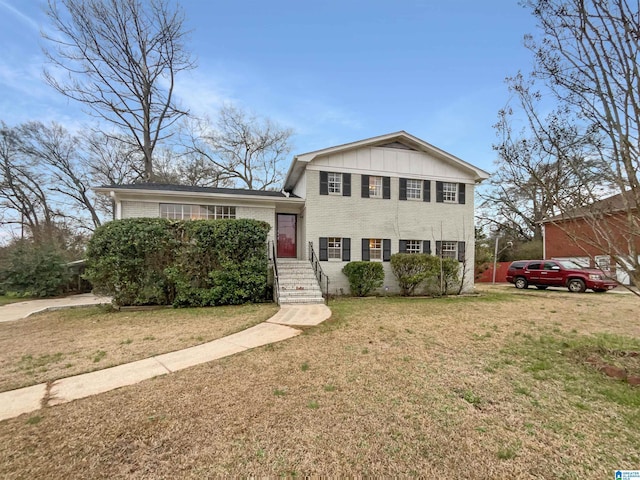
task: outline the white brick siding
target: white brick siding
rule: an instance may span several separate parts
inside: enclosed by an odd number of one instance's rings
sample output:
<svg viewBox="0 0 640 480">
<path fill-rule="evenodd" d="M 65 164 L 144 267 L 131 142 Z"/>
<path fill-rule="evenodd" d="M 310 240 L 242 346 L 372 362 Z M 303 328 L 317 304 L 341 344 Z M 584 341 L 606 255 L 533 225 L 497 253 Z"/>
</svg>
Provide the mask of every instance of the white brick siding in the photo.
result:
<svg viewBox="0 0 640 480">
<path fill-rule="evenodd" d="M 275 238 L 276 220 L 275 207 L 238 206 L 236 209 L 236 218 L 249 219 L 253 219 L 267 222 L 271 227 L 268 236 L 268 240 L 271 241 Z"/>
<path fill-rule="evenodd" d="M 473 286 L 474 220 L 473 185 L 466 184 L 466 204 L 436 203 L 435 182 L 431 182 L 431 202 L 399 200 L 399 177 L 391 177 L 391 199 L 361 198 L 361 174 L 351 174 L 351 196 L 319 195 L 319 172 L 307 169 L 305 231 L 307 240 L 312 241 L 317 255 L 320 237 L 346 237 L 351 239 L 351 261 L 361 261 L 361 238 L 391 239 L 391 254 L 398 253 L 400 239 L 421 240 L 431 240 L 431 253 L 435 254 L 436 240 L 464 241 L 466 245 L 467 271 L 465 282 L 467 290 Z M 336 261 L 320 262 L 324 272 L 330 277 L 330 293 L 349 292 L 348 281 L 341 271 L 346 262 Z M 390 268 L 389 262 L 383 262 L 385 271 L 384 285 L 389 287 L 389 292 L 398 292 L 398 286 Z"/>
<path fill-rule="evenodd" d="M 131 218 L 148 217 L 152 218 L 159 217 L 159 202 L 151 202 L 126 200 L 121 202 L 121 219 Z"/>
<path fill-rule="evenodd" d="M 177 199 L 172 202 L 165 201 L 161 202 L 157 201 L 153 202 L 135 201 L 130 200 L 122 201 L 122 214 L 121 218 L 131 218 L 148 217 L 155 218 L 160 216 L 160 203 L 187 203 L 203 205 L 220 205 L 221 202 L 214 203 L 203 200 L 199 202 L 187 201 L 182 202 Z M 268 236 L 269 241 L 274 239 L 275 225 L 275 206 L 253 206 L 239 205 L 235 207 L 236 209 L 236 218 L 241 219 L 253 219 L 267 222 L 271 227 Z M 234 205 L 228 201 L 223 204 L 232 206 Z"/>
</svg>

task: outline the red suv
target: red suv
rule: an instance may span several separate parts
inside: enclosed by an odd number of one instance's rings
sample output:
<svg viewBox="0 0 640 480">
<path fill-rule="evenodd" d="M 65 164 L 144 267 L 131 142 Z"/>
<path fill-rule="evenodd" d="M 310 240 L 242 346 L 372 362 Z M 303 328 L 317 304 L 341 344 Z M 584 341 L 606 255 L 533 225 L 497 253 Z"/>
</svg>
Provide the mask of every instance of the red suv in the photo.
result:
<svg viewBox="0 0 640 480">
<path fill-rule="evenodd" d="M 583 268 L 571 261 L 565 260 L 523 260 L 513 262 L 507 271 L 506 280 L 515 284 L 516 288 L 525 289 L 530 285 L 534 285 L 539 289 L 545 289 L 550 286 L 563 286 L 568 288 L 570 292 L 584 292 L 587 288 L 597 292 L 605 292 L 616 287 L 617 283 L 608 277 L 600 270 Z"/>
</svg>

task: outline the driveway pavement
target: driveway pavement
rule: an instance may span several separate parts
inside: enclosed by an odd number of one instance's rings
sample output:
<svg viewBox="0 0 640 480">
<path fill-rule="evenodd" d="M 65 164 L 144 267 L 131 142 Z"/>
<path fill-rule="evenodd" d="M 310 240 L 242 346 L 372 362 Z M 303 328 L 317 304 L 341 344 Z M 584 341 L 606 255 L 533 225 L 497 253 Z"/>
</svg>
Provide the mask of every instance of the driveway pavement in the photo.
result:
<svg viewBox="0 0 640 480">
<path fill-rule="evenodd" d="M 107 304 L 111 303 L 111 297 L 99 296 L 89 293 L 60 298 L 23 301 L 0 306 L 0 322 L 4 322 L 18 320 L 29 316 L 35 313 L 43 311 L 64 308 L 102 304 Z"/>
<path fill-rule="evenodd" d="M 326 305 L 318 304 L 312 305 L 290 305 L 282 307 L 274 316 L 264 322 L 240 332 L 204 344 L 109 368 L 62 379 L 46 384 L 40 384 L 20 389 L 0 393 L 0 420 L 11 418 L 45 407 L 53 406 L 137 383 L 161 375 L 167 374 L 193 366 L 212 361 L 260 346 L 285 340 L 303 333 L 292 326 L 307 326 L 318 325 L 331 316 L 331 311 Z M 0 307 L 1 314 L 5 307 Z M 97 296 L 95 302 L 100 303 Z"/>
</svg>

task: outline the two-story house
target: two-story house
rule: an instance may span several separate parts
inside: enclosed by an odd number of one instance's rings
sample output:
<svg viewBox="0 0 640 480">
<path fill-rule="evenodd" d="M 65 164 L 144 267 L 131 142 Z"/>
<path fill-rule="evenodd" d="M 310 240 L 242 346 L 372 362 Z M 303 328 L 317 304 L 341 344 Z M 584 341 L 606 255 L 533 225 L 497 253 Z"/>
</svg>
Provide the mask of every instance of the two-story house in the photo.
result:
<svg viewBox="0 0 640 480">
<path fill-rule="evenodd" d="M 282 192 L 274 192 L 152 184 L 114 185 L 97 188 L 97 192 L 110 195 L 115 203 L 116 218 L 145 217 L 163 217 L 175 219 L 214 218 L 251 218 L 267 221 L 273 228 L 269 239 L 274 242 L 275 261 L 281 266 L 293 258 L 308 263 L 311 248 L 320 261 L 321 269 L 329 280 L 329 294 L 349 293 L 348 282 L 341 270 L 348 261 L 382 261 L 385 272 L 384 290 L 397 293 L 398 287 L 388 263 L 392 254 L 399 252 L 429 253 L 455 258 L 468 265 L 464 280 L 465 289 L 473 287 L 474 222 L 474 185 L 489 177 L 488 173 L 405 132 L 401 131 L 295 156 L 288 171 Z M 300 296 L 305 287 L 296 287 Z"/>
</svg>

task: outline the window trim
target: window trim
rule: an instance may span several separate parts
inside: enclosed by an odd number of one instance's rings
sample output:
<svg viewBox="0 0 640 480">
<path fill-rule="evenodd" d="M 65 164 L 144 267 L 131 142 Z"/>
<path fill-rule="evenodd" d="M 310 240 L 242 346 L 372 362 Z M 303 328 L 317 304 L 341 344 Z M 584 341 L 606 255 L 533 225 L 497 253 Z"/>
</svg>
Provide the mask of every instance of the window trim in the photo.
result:
<svg viewBox="0 0 640 480">
<path fill-rule="evenodd" d="M 443 191 L 442 189 L 443 199 L 443 203 L 458 203 L 458 199 L 459 187 L 457 183 L 451 182 L 442 182 Z"/>
<path fill-rule="evenodd" d="M 422 250 L 423 245 L 421 240 L 405 240 L 405 253 L 412 254 L 418 254 L 423 253 Z"/>
<path fill-rule="evenodd" d="M 341 196 L 343 195 L 343 174 L 336 172 L 327 172 L 327 189 L 328 195 L 332 195 Z M 332 192 L 332 183 L 334 184 L 334 188 L 336 188 L 335 185 L 337 185 L 337 190 Z M 335 179 L 332 181 L 332 177 Z"/>
<path fill-rule="evenodd" d="M 349 237 L 337 237 L 319 237 L 318 250 L 318 257 L 319 261 L 341 261 L 345 262 L 351 261 L 351 246 Z M 330 238 L 334 239 L 339 238 L 340 240 L 340 247 L 341 254 L 340 258 L 329 258 L 329 240 Z"/>
<path fill-rule="evenodd" d="M 159 204 L 159 217 L 174 220 L 198 220 L 202 219 L 206 220 L 229 219 L 236 219 L 237 217 L 236 207 L 227 205 L 209 205 L 163 202 Z M 173 212 L 163 212 L 163 207 L 172 207 Z M 194 216 L 193 210 L 196 206 L 199 210 L 197 216 Z M 189 207 L 189 214 L 185 216 L 185 207 Z M 180 216 L 177 216 L 177 210 L 179 206 Z M 218 209 L 222 209 L 222 213 L 218 215 Z M 203 216 L 203 211 L 206 212 Z"/>
<path fill-rule="evenodd" d="M 343 253 L 343 241 L 342 237 L 327 237 L 327 261 L 342 261 Z M 336 254 L 337 251 L 337 256 L 331 256 Z M 334 244 L 332 247 L 332 243 Z"/>
<path fill-rule="evenodd" d="M 423 195 L 423 181 L 415 179 L 406 179 L 406 199 L 410 201 L 422 201 Z M 413 191 L 413 196 L 409 194 Z M 414 186 L 410 186 L 411 182 Z M 417 196 L 414 195 L 417 191 Z"/>
<path fill-rule="evenodd" d="M 369 239 L 369 261 L 382 262 L 383 260 L 383 238 L 376 238 L 374 239 Z M 374 258 L 373 252 L 379 252 L 379 258 Z M 372 242 L 376 246 L 372 246 Z"/>
<path fill-rule="evenodd" d="M 378 176 L 370 175 L 368 178 L 368 182 L 369 198 L 378 198 L 382 199 L 383 197 L 384 181 L 382 176 Z M 379 184 L 371 184 L 375 181 L 377 182 L 379 179 Z"/>
</svg>

